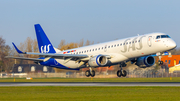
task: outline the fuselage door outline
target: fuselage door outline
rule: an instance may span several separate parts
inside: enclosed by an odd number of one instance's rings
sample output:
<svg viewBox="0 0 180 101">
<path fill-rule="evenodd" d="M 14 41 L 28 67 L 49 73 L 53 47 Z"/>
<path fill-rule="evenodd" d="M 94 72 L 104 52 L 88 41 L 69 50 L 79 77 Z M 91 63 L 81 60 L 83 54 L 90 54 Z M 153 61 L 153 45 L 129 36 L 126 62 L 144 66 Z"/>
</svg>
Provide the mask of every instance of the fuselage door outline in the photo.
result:
<svg viewBox="0 0 180 101">
<path fill-rule="evenodd" d="M 148 46 L 151 47 L 152 45 L 152 36 L 149 36 L 147 42 Z"/>
</svg>

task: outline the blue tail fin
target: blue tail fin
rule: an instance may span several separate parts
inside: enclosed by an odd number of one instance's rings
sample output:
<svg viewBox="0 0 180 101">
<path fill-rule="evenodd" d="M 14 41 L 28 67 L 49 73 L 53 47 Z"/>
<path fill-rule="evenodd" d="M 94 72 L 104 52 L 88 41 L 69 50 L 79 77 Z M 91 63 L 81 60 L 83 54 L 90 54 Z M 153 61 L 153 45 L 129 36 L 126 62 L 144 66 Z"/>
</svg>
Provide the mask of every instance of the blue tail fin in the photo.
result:
<svg viewBox="0 0 180 101">
<path fill-rule="evenodd" d="M 42 28 L 40 25 L 41 24 L 35 24 L 35 26 L 34 24 L 37 38 L 37 40 L 40 53 L 56 53 L 55 48 L 54 50 L 53 46 L 47 37 Z"/>
</svg>

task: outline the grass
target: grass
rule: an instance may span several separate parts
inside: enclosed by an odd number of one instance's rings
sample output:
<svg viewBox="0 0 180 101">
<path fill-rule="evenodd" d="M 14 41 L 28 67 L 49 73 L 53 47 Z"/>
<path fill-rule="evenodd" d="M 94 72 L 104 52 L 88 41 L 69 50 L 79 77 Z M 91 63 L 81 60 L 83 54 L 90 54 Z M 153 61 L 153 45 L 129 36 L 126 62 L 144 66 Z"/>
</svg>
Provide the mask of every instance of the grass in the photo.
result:
<svg viewBox="0 0 180 101">
<path fill-rule="evenodd" d="M 76 101 L 82 100 L 80 101 L 112 101 L 123 100 L 143 101 L 145 100 L 150 101 L 154 100 L 155 101 L 170 101 L 168 100 L 175 101 L 179 101 L 180 99 L 179 93 L 180 91 L 180 87 L 138 87 L 140 86 L 134 87 L 74 87 L 54 86 L 50 86 L 30 87 L 26 87 L 22 86 L 24 87 L 0 87 L 0 101 L 33 101 L 54 101 L 58 100 L 63 101 L 67 101 L 71 100 Z M 14 78 L 0 78 L 0 82 L 175 82 L 180 82 L 180 77 L 173 77 L 172 79 L 168 78 L 34 78 L 31 80 L 27 80 L 24 78 L 15 78 L 15 81 L 14 80 Z"/>
<path fill-rule="evenodd" d="M 180 77 L 175 77 L 171 78 L 167 77 L 165 78 L 34 78 L 30 80 L 28 80 L 25 78 L 0 78 L 0 82 L 180 82 Z"/>
<path fill-rule="evenodd" d="M 180 99 L 179 93 L 180 89 L 180 87 L 63 87 L 51 86 L 47 86 L 45 87 L 0 87 L 0 101 L 33 101 L 57 101 L 55 100 L 62 101 L 67 101 L 71 100 L 76 101 L 97 101 L 95 100 L 102 101 L 115 101 L 120 100 L 124 101 L 128 100 L 139 101 L 145 101 L 143 100 L 150 101 L 170 101 L 168 100 L 175 101 L 179 101 Z"/>
</svg>

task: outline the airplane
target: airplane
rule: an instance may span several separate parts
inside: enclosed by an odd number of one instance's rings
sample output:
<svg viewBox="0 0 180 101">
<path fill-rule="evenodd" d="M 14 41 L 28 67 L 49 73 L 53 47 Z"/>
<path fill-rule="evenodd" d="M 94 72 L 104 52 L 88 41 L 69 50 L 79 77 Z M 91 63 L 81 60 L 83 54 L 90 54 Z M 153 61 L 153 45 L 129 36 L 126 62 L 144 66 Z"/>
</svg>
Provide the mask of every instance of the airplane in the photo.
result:
<svg viewBox="0 0 180 101">
<path fill-rule="evenodd" d="M 127 62 L 131 61 L 131 63 L 134 63 L 141 68 L 144 68 L 152 66 L 155 64 L 155 59 L 153 55 L 159 52 L 160 53 L 171 50 L 175 48 L 176 48 L 176 43 L 170 37 L 170 36 L 164 33 L 156 32 L 158 33 L 151 33 L 122 39 L 101 43 L 87 46 L 61 51 L 53 46 L 40 25 L 41 24 L 36 24 L 34 25 L 37 38 L 38 45 L 39 51 L 41 53 L 23 52 L 18 49 L 14 43 L 12 43 L 16 50 L 19 54 L 28 54 L 39 55 L 39 58 L 34 58 L 16 57 L 8 56 L 5 58 L 12 58 L 16 59 L 29 60 L 33 61 L 38 64 L 41 65 L 59 68 L 61 69 L 74 70 L 78 70 L 82 68 L 89 68 L 85 73 L 85 74 L 88 78 L 89 76 L 93 77 L 95 76 L 95 72 L 93 69 L 97 67 L 103 67 L 108 66 L 115 65 L 119 64 L 119 69 L 117 72 L 117 76 L 120 77 L 125 77 L 128 73 L 121 67 L 125 67 Z"/>
</svg>

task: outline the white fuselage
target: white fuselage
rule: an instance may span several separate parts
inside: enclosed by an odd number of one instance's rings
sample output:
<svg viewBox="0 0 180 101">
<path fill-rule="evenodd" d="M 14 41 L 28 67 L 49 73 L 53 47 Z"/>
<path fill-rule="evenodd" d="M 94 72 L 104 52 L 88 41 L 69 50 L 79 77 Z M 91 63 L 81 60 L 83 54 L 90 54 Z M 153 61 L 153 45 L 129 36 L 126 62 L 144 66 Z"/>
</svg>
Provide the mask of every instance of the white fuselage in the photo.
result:
<svg viewBox="0 0 180 101">
<path fill-rule="evenodd" d="M 113 64 L 114 64 L 129 60 L 133 58 L 154 54 L 158 52 L 162 52 L 170 50 L 176 47 L 176 43 L 170 38 L 157 38 L 157 36 L 165 35 L 167 34 L 161 33 L 153 33 L 149 34 L 141 35 L 137 36 L 128 38 L 117 40 L 112 41 L 103 43 L 96 44 L 73 49 L 62 51 L 56 54 L 85 54 L 91 56 L 100 55 L 98 54 L 111 56 L 112 57 L 108 60 Z M 62 59 L 56 59 L 56 61 L 65 66 L 71 68 L 79 68 L 79 63 L 75 61 L 73 61 L 63 62 L 66 60 Z"/>
</svg>

